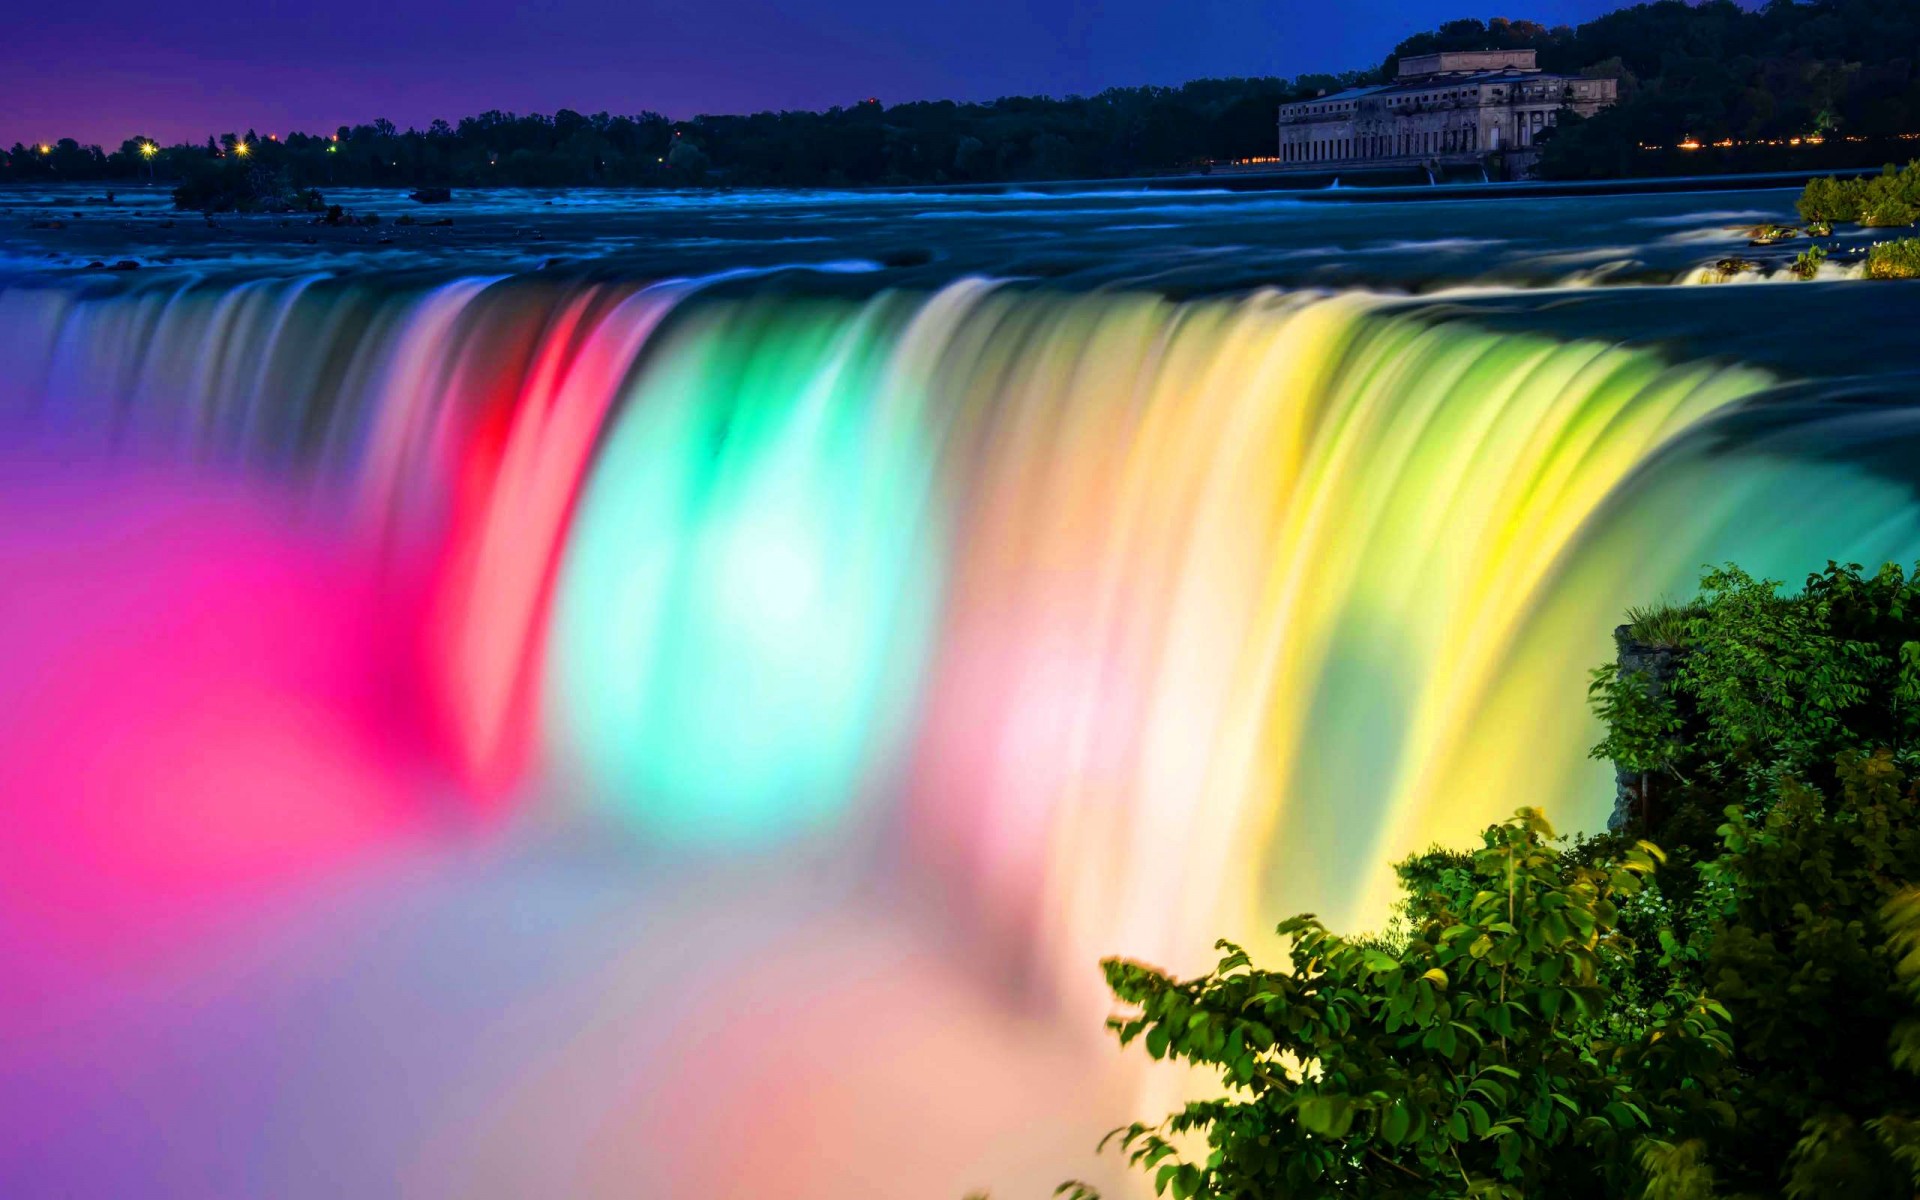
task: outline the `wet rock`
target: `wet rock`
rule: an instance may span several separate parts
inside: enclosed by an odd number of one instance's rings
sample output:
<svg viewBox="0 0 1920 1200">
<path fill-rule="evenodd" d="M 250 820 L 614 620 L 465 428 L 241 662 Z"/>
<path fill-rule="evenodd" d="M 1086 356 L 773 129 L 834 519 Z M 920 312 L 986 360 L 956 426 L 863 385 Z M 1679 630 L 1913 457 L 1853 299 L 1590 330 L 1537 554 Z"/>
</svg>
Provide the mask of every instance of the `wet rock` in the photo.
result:
<svg viewBox="0 0 1920 1200">
<path fill-rule="evenodd" d="M 110 269 L 116 271 L 130 271 L 139 269 L 140 265 L 136 260 L 118 260 L 112 265 Z"/>
<path fill-rule="evenodd" d="M 422 187 L 410 193 L 410 198 L 416 202 L 424 204 L 448 203 L 452 199 L 450 187 Z"/>
</svg>

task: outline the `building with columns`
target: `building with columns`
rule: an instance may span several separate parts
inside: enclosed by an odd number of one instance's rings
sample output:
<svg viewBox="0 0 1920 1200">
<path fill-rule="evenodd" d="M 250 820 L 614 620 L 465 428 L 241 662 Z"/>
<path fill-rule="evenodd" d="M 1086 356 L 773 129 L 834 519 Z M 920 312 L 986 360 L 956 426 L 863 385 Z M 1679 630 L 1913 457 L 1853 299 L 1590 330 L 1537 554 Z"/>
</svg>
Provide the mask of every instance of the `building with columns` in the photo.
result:
<svg viewBox="0 0 1920 1200">
<path fill-rule="evenodd" d="M 1512 165 L 1532 160 L 1539 132 L 1552 125 L 1563 107 L 1587 117 L 1616 102 L 1617 81 L 1548 74 L 1537 69 L 1535 50 L 1452 51 L 1402 58 L 1394 82 L 1284 104 L 1278 114 L 1280 169 L 1315 170 L 1484 164 L 1489 155 L 1502 154 Z"/>
</svg>

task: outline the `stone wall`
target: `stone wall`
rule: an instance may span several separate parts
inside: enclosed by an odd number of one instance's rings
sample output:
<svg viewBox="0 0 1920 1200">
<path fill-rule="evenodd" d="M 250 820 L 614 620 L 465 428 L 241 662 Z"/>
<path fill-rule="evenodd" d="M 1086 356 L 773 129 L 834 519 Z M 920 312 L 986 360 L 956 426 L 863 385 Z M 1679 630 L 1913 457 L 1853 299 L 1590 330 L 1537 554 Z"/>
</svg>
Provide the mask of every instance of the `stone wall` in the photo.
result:
<svg viewBox="0 0 1920 1200">
<path fill-rule="evenodd" d="M 1671 648 L 1655 646 L 1635 640 L 1630 625 L 1620 625 L 1614 631 L 1619 677 L 1623 680 L 1638 674 L 1644 677 L 1648 695 L 1657 698 L 1671 686 L 1681 664 L 1682 652 Z M 1616 801 L 1607 827 L 1617 830 L 1630 826 L 1644 828 L 1650 825 L 1660 800 L 1658 781 L 1648 774 L 1629 770 L 1615 764 Z"/>
</svg>

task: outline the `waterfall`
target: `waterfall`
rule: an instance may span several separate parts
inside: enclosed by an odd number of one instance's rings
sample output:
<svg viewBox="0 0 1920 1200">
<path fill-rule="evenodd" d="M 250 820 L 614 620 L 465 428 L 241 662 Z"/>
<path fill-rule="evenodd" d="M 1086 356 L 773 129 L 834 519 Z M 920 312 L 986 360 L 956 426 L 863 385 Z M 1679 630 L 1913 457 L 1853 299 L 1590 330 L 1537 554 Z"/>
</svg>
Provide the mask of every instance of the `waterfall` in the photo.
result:
<svg viewBox="0 0 1920 1200">
<path fill-rule="evenodd" d="M 324 535 L 373 582 L 372 610 L 403 645 L 380 663 L 427 733 L 383 778 L 442 823 L 452 793 L 477 823 L 549 813 L 716 872 L 744 864 L 823 862 L 873 895 L 923 900 L 1010 990 L 1093 1030 L 1104 1007 L 1092 963 L 1111 952 L 1197 969 L 1219 935 L 1254 943 L 1285 912 L 1315 910 L 1337 925 L 1379 921 L 1391 895 L 1391 860 L 1533 803 L 1569 827 L 1598 828 L 1612 800 L 1584 706 L 1585 667 L 1602 660 L 1623 606 L 1686 592 L 1701 563 L 1729 558 L 1789 577 L 1830 557 L 1911 558 L 1920 547 L 1920 516 L 1906 487 L 1772 432 L 1741 451 L 1741 425 L 1776 381 L 1760 370 L 1431 319 L 1365 296 L 1262 294 L 1178 302 L 1142 293 L 1056 294 L 967 279 L 930 295 L 706 294 L 696 287 L 474 279 L 411 291 L 309 281 L 0 290 L 0 426 L 61 452 L 32 459 L 230 479 L 291 528 Z M 207 763 L 235 748 L 176 710 L 121 714 Z M 46 760 L 33 805 L 62 804 L 59 745 L 0 747 Z M 8 638 L 80 636 L 50 610 Z M 118 543 L 102 543 L 93 568 L 112 578 Z"/>
</svg>

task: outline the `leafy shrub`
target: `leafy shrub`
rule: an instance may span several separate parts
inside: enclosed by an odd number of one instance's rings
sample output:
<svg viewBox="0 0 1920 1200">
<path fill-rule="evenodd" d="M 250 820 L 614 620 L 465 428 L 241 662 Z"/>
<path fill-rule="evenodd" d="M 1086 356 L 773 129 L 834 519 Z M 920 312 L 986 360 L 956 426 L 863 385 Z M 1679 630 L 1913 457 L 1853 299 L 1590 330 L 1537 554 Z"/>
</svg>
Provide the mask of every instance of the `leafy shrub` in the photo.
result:
<svg viewBox="0 0 1920 1200">
<path fill-rule="evenodd" d="M 1920 217 L 1920 160 L 1898 170 L 1889 163 L 1879 176 L 1844 180 L 1828 177 L 1809 180 L 1795 208 L 1808 224 L 1858 223 L 1871 227 L 1900 227 L 1914 224 Z"/>
<path fill-rule="evenodd" d="M 1692 624 L 1700 613 L 1696 606 L 1688 605 L 1659 604 L 1647 606 L 1630 606 L 1626 613 L 1629 632 L 1634 639 L 1643 644 L 1664 649 L 1674 649 L 1685 645 L 1690 638 Z"/>
<path fill-rule="evenodd" d="M 1531 810 L 1489 830 L 1471 856 L 1436 850 L 1400 865 L 1406 900 L 1386 937 L 1341 938 L 1306 916 L 1286 922 L 1291 970 L 1260 970 L 1232 945 L 1214 973 L 1183 983 L 1138 963 L 1107 962 L 1108 984 L 1132 1010 L 1112 1022 L 1122 1042 L 1214 1069 L 1230 1089 L 1226 1098 L 1193 1103 L 1162 1122 L 1114 1131 L 1126 1153 L 1176 1197 L 1594 1197 L 1909 1200 L 1920 1190 L 1920 805 L 1920 575 L 1830 564 L 1794 596 L 1732 567 L 1706 572 L 1695 604 L 1632 614 L 1648 634 L 1666 633 L 1682 651 L 1672 678 L 1658 688 L 1610 663 L 1595 671 L 1594 702 L 1608 729 L 1596 752 L 1661 782 L 1640 828 L 1556 847 L 1544 821 Z M 1175 1144 L 1183 1136 L 1205 1138 L 1206 1158 L 1188 1162 Z"/>
<path fill-rule="evenodd" d="M 1875 279 L 1905 279 L 1920 278 L 1920 238 L 1908 238 L 1876 244 L 1869 248 L 1866 264 L 1866 276 Z"/>
<path fill-rule="evenodd" d="M 1830 223 L 1853 222 L 1859 219 L 1862 194 L 1852 180 L 1842 181 L 1832 177 L 1812 179 L 1806 184 L 1802 195 L 1795 206 L 1803 221 Z"/>
<path fill-rule="evenodd" d="M 1797 255 L 1789 269 L 1798 279 L 1809 280 L 1816 278 L 1822 265 L 1828 256 L 1827 251 L 1822 246 L 1814 245 Z"/>
<path fill-rule="evenodd" d="M 1912 226 L 1920 215 L 1920 210 L 1890 189 L 1870 190 L 1863 203 L 1858 220 L 1863 226 L 1883 228 Z"/>
<path fill-rule="evenodd" d="M 1291 942 L 1289 971 L 1259 970 L 1230 943 L 1214 973 L 1181 983 L 1149 967 L 1114 959 L 1105 964 L 1109 985 L 1137 1014 L 1111 1022 L 1123 1045 L 1142 1039 L 1149 1055 L 1206 1064 L 1237 1090 L 1232 1098 L 1192 1103 L 1158 1126 L 1137 1124 L 1115 1132 L 1124 1151 L 1177 1197 L 1517 1197 L 1546 1190 L 1567 1197 L 1625 1195 L 1646 1177 L 1636 1149 L 1651 1132 L 1672 1136 L 1715 1121 L 1716 1102 L 1699 1081 L 1714 1076 L 1731 1051 L 1722 1007 L 1704 996 L 1675 994 L 1627 1037 L 1611 1038 L 1600 1024 L 1607 1000 L 1601 972 L 1627 952 L 1617 930 L 1620 907 L 1656 868 L 1660 851 L 1642 842 L 1605 861 L 1581 862 L 1558 850 L 1547 822 L 1534 810 L 1488 830 L 1465 870 L 1414 891 L 1404 907 L 1409 936 L 1393 949 L 1333 934 L 1307 915 L 1279 926 Z M 1203 1163 L 1184 1161 L 1170 1138 L 1203 1131 L 1212 1152 Z M 1411 884 L 1422 875 L 1416 859 L 1402 874 Z"/>
</svg>

